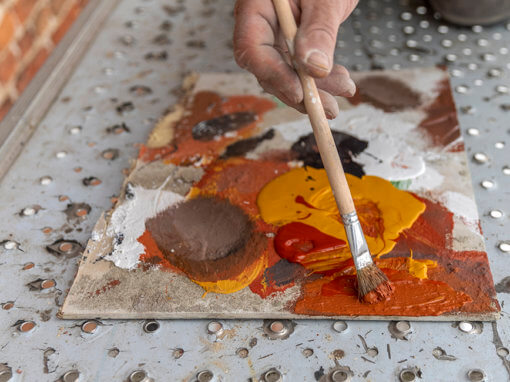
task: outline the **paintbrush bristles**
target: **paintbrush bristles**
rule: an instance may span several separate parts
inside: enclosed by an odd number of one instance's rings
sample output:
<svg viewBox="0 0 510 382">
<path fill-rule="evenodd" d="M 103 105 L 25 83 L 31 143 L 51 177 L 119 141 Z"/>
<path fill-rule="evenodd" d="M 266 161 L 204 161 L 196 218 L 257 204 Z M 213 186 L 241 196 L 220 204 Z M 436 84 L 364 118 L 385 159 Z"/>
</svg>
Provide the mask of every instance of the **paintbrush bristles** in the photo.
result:
<svg viewBox="0 0 510 382">
<path fill-rule="evenodd" d="M 357 271 L 358 287 L 358 296 L 359 300 L 365 303 L 370 303 L 370 304 L 386 300 L 390 297 L 393 292 L 393 287 L 386 276 L 375 264 L 371 264 Z"/>
</svg>

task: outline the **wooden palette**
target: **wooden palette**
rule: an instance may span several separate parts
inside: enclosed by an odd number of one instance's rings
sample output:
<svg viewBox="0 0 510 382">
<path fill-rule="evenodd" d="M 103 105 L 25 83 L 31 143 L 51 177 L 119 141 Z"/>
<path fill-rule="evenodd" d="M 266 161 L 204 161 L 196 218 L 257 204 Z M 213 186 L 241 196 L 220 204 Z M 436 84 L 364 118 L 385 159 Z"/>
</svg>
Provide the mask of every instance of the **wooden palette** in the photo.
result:
<svg viewBox="0 0 510 382">
<path fill-rule="evenodd" d="M 341 115 L 330 124 L 345 168 L 362 224 L 377 265 L 388 275 L 396 291 L 386 302 L 369 305 L 357 302 L 354 271 L 345 238 L 307 118 L 263 92 L 250 74 L 212 74 L 191 75 L 184 83 L 185 97 L 157 124 L 126 179 L 115 208 L 100 217 L 81 260 L 76 278 L 61 310 L 61 318 L 319 318 L 445 320 L 495 320 L 501 311 L 496 299 L 447 73 L 437 67 L 402 71 L 355 73 L 358 92 L 351 100 L 338 99 Z"/>
</svg>

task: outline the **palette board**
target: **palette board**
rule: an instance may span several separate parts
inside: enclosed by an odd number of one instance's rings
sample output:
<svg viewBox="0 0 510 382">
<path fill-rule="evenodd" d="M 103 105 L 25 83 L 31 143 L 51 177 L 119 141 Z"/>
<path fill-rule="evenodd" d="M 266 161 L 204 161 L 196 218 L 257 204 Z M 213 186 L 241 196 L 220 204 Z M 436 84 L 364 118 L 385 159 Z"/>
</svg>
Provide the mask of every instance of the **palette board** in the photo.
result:
<svg viewBox="0 0 510 382">
<path fill-rule="evenodd" d="M 82 258 L 76 278 L 60 312 L 62 318 L 321 318 L 439 320 L 492 320 L 500 316 L 480 226 L 447 73 L 438 67 L 403 71 L 355 73 L 358 92 L 351 100 L 338 99 L 341 115 L 330 123 L 371 252 L 377 265 L 387 274 L 395 288 L 394 296 L 380 304 L 360 304 L 356 298 L 355 274 L 346 239 L 307 118 L 263 92 L 250 74 L 203 74 L 187 77 L 181 103 L 160 120 L 133 165 L 114 208 L 99 219 Z"/>
</svg>

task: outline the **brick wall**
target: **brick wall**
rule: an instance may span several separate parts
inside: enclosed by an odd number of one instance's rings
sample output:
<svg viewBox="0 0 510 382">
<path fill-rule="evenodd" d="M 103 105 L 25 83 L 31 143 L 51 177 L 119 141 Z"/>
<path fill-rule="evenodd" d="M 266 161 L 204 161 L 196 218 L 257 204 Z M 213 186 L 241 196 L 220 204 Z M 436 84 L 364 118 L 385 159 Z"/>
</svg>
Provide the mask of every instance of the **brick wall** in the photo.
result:
<svg viewBox="0 0 510 382">
<path fill-rule="evenodd" d="M 58 42 L 64 35 L 88 0 L 0 0 L 0 121 L 25 88 L 49 55 Z"/>
</svg>

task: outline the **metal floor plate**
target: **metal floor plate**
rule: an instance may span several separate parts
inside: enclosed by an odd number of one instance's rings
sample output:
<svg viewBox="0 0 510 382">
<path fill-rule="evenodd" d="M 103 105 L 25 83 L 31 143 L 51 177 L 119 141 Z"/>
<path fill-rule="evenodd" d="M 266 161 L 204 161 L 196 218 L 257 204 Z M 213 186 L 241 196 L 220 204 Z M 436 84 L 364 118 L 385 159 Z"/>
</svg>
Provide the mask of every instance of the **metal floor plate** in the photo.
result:
<svg viewBox="0 0 510 382">
<path fill-rule="evenodd" d="M 85 244 L 101 212 L 111 207 L 111 197 L 117 194 L 130 159 L 137 153 L 136 142 L 144 142 L 156 119 L 178 99 L 175 91 L 188 71 L 220 71 L 239 70 L 232 59 L 231 34 L 233 23 L 231 2 L 212 1 L 124 0 L 119 4 L 25 148 L 0 185 L 1 219 L 0 244 L 0 381 L 74 381 L 79 374 L 79 381 L 228 381 L 278 381 L 348 380 L 373 381 L 423 380 L 434 381 L 501 381 L 510 379 L 509 349 L 510 321 L 504 308 L 510 290 L 508 258 L 510 251 L 509 217 L 510 211 L 510 132 L 506 122 L 510 114 L 510 26 L 460 28 L 444 25 L 422 1 L 364 1 L 340 30 L 336 60 L 352 70 L 387 69 L 445 64 L 449 67 L 470 163 L 470 168 L 493 274 L 502 308 L 502 319 L 495 324 L 414 322 L 409 329 L 405 322 L 342 322 L 306 320 L 273 323 L 254 320 L 211 322 L 207 320 L 180 321 L 107 321 L 101 322 L 61 321 L 55 315 L 77 271 L 76 243 Z M 76 209 L 64 213 L 71 202 Z"/>
</svg>

